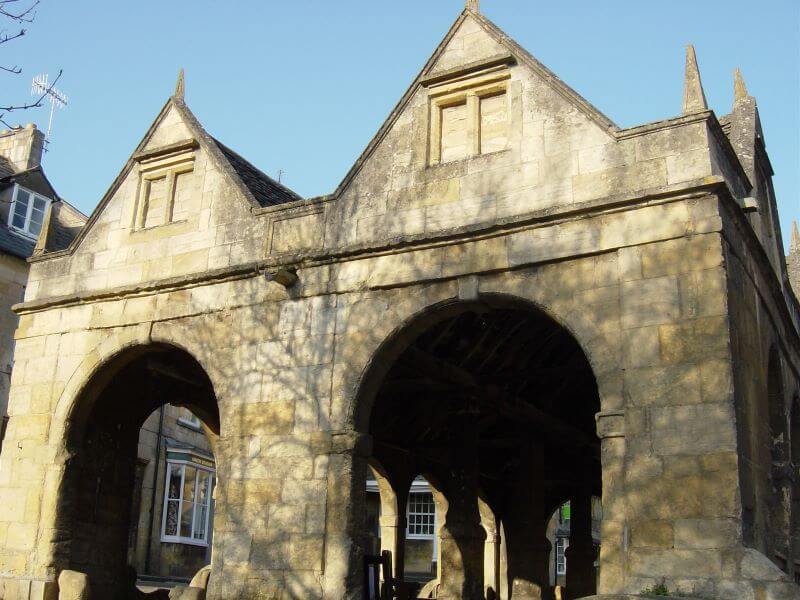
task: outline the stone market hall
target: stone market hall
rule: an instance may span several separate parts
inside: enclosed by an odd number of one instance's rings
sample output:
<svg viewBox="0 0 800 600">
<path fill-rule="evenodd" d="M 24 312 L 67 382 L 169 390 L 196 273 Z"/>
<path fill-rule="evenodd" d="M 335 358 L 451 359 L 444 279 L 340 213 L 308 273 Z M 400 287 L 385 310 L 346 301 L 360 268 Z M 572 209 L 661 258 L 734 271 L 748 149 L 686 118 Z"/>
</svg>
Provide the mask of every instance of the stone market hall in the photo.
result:
<svg viewBox="0 0 800 600">
<path fill-rule="evenodd" d="M 169 402 L 187 409 L 201 421 L 217 466 L 210 576 L 203 592 L 210 600 L 410 598 L 523 600 L 585 597 L 634 598 L 650 590 L 721 600 L 800 599 L 800 343 L 800 306 L 791 287 L 758 107 L 737 71 L 732 110 L 721 117 L 707 107 L 693 48 L 688 48 L 681 115 L 621 129 L 489 21 L 471 0 L 333 194 L 306 199 L 275 181 L 205 130 L 185 103 L 183 77 L 83 228 L 68 245 L 53 242 L 30 259 L 30 275 L 19 315 L 6 437 L 0 457 L 0 599 L 53 600 L 59 583 L 81 581 L 97 599 L 129 598 L 131 582 L 127 556 L 139 429 L 149 416 Z M 405 582 L 405 560 L 417 560 L 408 535 L 436 537 L 424 558 L 430 581 Z M 424 481 L 431 499 L 409 498 L 414 482 Z M 368 528 L 368 495 L 377 493 L 380 507 Z M 198 500 L 179 496 L 183 516 Z M 566 570 L 555 585 L 552 566 Z"/>
</svg>

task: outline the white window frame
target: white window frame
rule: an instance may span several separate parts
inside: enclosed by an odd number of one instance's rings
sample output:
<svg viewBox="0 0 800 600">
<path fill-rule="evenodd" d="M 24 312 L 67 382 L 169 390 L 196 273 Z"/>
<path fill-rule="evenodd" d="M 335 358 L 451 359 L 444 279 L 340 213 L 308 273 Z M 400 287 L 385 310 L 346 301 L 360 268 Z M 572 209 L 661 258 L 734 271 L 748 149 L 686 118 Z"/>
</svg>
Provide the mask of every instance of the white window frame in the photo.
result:
<svg viewBox="0 0 800 600">
<path fill-rule="evenodd" d="M 165 485 L 162 509 L 161 542 L 176 543 L 208 547 L 209 527 L 211 519 L 211 504 L 215 482 L 215 470 L 190 461 L 168 460 L 166 464 L 165 479 Z M 172 467 L 181 467 L 181 480 L 180 491 L 181 495 L 178 506 L 178 532 L 180 532 L 180 527 L 184 502 L 183 495 L 186 465 L 192 467 L 199 471 L 209 472 L 210 485 L 206 503 L 206 520 L 203 540 L 177 535 L 167 535 L 166 530 L 169 496 L 169 484 Z M 197 503 L 192 502 L 192 524 L 190 532 L 194 530 Z M 194 497 L 197 497 L 198 478 L 195 477 Z"/>
<path fill-rule="evenodd" d="M 52 201 L 50 198 L 34 192 L 18 184 L 15 184 L 9 212 L 8 221 L 9 229 L 23 236 L 34 240 L 38 239 L 38 234 L 34 234 L 29 231 L 30 223 L 35 198 L 44 200 L 45 204 L 42 225 L 44 229 L 44 223 L 49 206 Z M 24 227 L 20 228 L 14 225 L 13 222 L 19 189 L 22 190 L 30 195 L 31 200 L 28 205 Z"/>
<path fill-rule="evenodd" d="M 177 419 L 179 423 L 192 429 L 199 430 L 201 429 L 201 423 L 198 417 L 192 413 L 190 413 L 190 416 L 181 416 Z"/>
<path fill-rule="evenodd" d="M 565 552 L 568 545 L 566 538 L 562 537 L 557 537 L 556 540 L 555 556 L 556 560 L 556 575 L 566 575 L 567 569 L 567 561 Z"/>
<path fill-rule="evenodd" d="M 430 491 L 420 490 L 412 490 L 409 494 L 406 509 L 406 530 L 405 534 L 406 539 L 427 540 L 433 540 L 436 536 L 438 515 L 437 515 L 435 499 Z M 431 504 L 433 507 L 433 521 L 431 534 L 425 534 L 411 533 L 412 519 L 412 515 L 430 515 L 431 513 L 411 512 L 411 505 L 412 497 L 417 494 L 421 495 L 425 494 L 431 497 Z"/>
</svg>

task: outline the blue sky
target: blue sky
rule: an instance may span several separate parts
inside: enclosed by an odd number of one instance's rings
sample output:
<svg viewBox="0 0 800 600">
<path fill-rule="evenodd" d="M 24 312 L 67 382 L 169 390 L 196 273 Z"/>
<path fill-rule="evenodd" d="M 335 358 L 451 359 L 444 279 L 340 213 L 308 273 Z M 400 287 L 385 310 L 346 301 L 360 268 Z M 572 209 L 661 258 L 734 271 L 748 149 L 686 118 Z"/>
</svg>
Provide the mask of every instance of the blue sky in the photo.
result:
<svg viewBox="0 0 800 600">
<path fill-rule="evenodd" d="M 305 197 L 328 193 L 336 187 L 462 9 L 464 0 L 277 0 L 214 2 L 203 0 L 141 0 L 135 4 L 96 0 L 43 0 L 28 35 L 3 49 L 2 61 L 21 65 L 23 76 L 0 75 L 3 99 L 27 99 L 32 75 L 64 69 L 60 87 L 70 96 L 70 107 L 56 115 L 52 147 L 43 164 L 60 193 L 86 213 L 91 212 L 172 91 L 179 67 L 186 67 L 187 103 L 209 131 L 272 176 L 283 169 L 285 182 Z M 791 219 L 800 219 L 800 5 L 796 0 L 622 0 L 555 2 L 540 0 L 482 0 L 481 11 L 622 128 L 674 116 L 680 112 L 685 44 L 695 43 L 708 102 L 719 116 L 731 111 L 733 69 L 740 66 L 751 94 L 758 100 L 767 146 L 776 173 L 775 186 L 787 244 Z M 18 117 L 46 127 L 47 113 L 42 109 Z"/>
</svg>

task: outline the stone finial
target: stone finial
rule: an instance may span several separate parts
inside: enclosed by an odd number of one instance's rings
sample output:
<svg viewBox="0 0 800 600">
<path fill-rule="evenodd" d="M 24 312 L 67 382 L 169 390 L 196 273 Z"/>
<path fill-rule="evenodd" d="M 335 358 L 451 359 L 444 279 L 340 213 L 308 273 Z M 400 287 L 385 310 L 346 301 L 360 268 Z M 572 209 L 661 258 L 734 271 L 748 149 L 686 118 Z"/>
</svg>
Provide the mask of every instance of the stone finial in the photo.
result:
<svg viewBox="0 0 800 600">
<path fill-rule="evenodd" d="M 694 47 L 691 44 L 687 46 L 686 59 L 684 88 L 683 103 L 683 114 L 690 114 L 707 110 L 708 107 L 701 80 Z"/>
<path fill-rule="evenodd" d="M 747 98 L 749 95 L 747 90 L 746 85 L 741 72 L 739 68 L 736 68 L 734 74 L 734 101 L 736 101 Z"/>
<path fill-rule="evenodd" d="M 797 222 L 793 219 L 792 226 L 790 248 L 789 253 L 786 258 L 787 273 L 790 284 L 796 296 L 800 299 L 800 233 Z"/>
<path fill-rule="evenodd" d="M 480 9 L 479 2 L 479 0 L 466 0 L 465 4 L 465 8 L 470 11 L 475 13 L 479 13 Z"/>
<path fill-rule="evenodd" d="M 184 70 L 182 67 L 179 72 L 178 77 L 175 88 L 174 97 L 181 100 L 184 100 L 185 94 L 185 81 Z"/>
</svg>

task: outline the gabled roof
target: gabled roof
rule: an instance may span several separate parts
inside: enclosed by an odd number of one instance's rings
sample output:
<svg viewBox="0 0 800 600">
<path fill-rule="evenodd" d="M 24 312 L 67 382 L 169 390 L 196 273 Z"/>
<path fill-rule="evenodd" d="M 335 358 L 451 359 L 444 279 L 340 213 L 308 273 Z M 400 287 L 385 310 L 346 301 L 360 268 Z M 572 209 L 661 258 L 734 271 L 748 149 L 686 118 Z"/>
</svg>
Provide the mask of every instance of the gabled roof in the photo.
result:
<svg viewBox="0 0 800 600">
<path fill-rule="evenodd" d="M 185 103 L 183 99 L 176 94 L 168 99 L 144 136 L 133 152 L 120 172 L 92 213 L 86 225 L 74 239 L 67 250 L 72 253 L 90 229 L 136 162 L 136 157 L 142 153 L 163 118 L 171 108 L 175 109 L 201 148 L 207 152 L 211 159 L 230 180 L 234 187 L 255 207 L 269 206 L 301 200 L 301 196 L 270 178 L 239 155 L 209 135 Z"/>
<path fill-rule="evenodd" d="M 621 129 L 617 125 L 560 79 L 491 21 L 479 13 L 466 8 L 460 14 L 415 79 L 335 191 L 332 196 L 340 196 L 391 128 L 424 80 L 431 72 L 464 21 L 468 18 L 473 18 L 495 41 L 501 45 L 515 58 L 538 74 L 545 82 L 611 135 Z"/>
<path fill-rule="evenodd" d="M 237 153 L 216 139 L 212 138 L 239 177 L 262 207 L 271 206 L 302 200 L 300 196 L 290 189 L 266 175 Z"/>
<path fill-rule="evenodd" d="M 61 200 L 52 184 L 46 176 L 41 165 L 38 165 L 29 169 L 13 172 L 4 176 L 0 176 L 0 184 L 7 183 L 16 183 L 30 190 L 48 197 L 54 200 Z"/>
<path fill-rule="evenodd" d="M 42 229 L 50 242 L 47 247 L 54 250 L 66 248 L 77 235 L 87 218 L 76 208 L 59 197 L 40 165 L 22 171 L 16 171 L 0 176 L 0 188 L 7 185 L 17 184 L 27 189 L 52 199 L 45 222 Z M 5 252 L 20 258 L 28 258 L 36 252 L 37 241 L 24 237 L 10 229 L 7 223 L 2 223 L 0 227 L 0 252 Z M 63 213 L 71 215 L 67 223 L 62 219 L 52 219 L 53 212 L 59 214 Z"/>
</svg>

